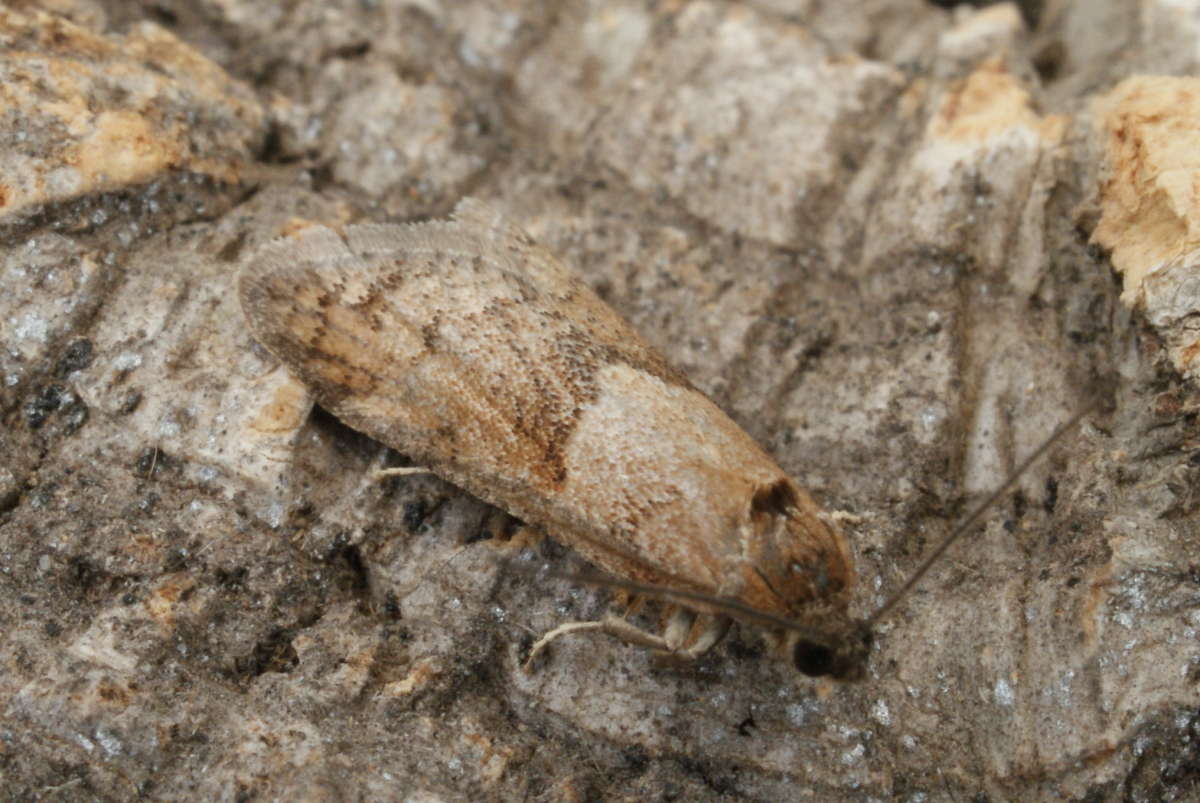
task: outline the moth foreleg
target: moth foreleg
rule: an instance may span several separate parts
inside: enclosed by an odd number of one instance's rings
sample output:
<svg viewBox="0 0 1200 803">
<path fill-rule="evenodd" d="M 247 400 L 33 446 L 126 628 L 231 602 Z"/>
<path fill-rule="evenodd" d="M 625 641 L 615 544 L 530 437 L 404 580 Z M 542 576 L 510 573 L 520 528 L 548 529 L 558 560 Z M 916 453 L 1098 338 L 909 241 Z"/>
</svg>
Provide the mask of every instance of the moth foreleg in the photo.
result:
<svg viewBox="0 0 1200 803">
<path fill-rule="evenodd" d="M 668 645 L 667 651 L 675 656 L 690 660 L 695 659 L 703 655 L 720 641 L 728 631 L 732 621 L 726 616 L 702 615 L 683 607 L 676 607 L 664 631 L 664 638 Z"/>
<path fill-rule="evenodd" d="M 679 651 L 683 646 L 695 623 L 697 616 L 695 612 L 683 607 L 675 607 L 663 631 L 663 637 L 667 645 L 668 651 L 674 653 Z"/>
<path fill-rule="evenodd" d="M 703 628 L 693 641 L 678 653 L 689 659 L 695 659 L 705 654 L 720 641 L 727 634 L 732 623 L 731 619 L 725 616 L 705 616 Z"/>
</svg>

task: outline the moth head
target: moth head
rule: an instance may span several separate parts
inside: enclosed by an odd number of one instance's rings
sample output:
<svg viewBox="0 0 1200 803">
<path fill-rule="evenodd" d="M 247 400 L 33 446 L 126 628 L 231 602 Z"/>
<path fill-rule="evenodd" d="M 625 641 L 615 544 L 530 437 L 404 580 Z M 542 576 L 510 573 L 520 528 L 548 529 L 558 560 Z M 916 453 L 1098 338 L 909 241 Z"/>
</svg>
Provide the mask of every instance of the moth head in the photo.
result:
<svg viewBox="0 0 1200 803">
<path fill-rule="evenodd" d="M 873 640 L 872 630 L 866 622 L 847 620 L 845 627 L 831 630 L 827 637 L 814 637 L 801 633 L 794 634 L 789 640 L 788 649 L 795 668 L 804 675 L 812 677 L 828 677 L 843 681 L 856 681 L 864 677 Z"/>
</svg>

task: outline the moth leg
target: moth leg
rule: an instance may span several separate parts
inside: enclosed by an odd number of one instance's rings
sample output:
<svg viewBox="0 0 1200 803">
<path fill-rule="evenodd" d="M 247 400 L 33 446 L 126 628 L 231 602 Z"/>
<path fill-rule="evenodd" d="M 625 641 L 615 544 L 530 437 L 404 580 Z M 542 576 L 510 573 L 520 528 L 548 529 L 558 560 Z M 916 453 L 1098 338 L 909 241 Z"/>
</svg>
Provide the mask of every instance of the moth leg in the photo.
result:
<svg viewBox="0 0 1200 803">
<path fill-rule="evenodd" d="M 648 632 L 619 617 L 608 616 L 601 620 L 568 622 L 560 625 L 544 634 L 533 646 L 525 663 L 527 669 L 531 666 L 536 657 L 553 641 L 565 635 L 576 632 L 599 631 L 630 644 L 656 650 L 672 651 L 665 638 Z"/>
<path fill-rule="evenodd" d="M 688 661 L 695 660 L 704 655 L 726 635 L 732 624 L 732 620 L 724 616 L 698 614 L 692 611 L 680 608 L 675 611 L 664 632 L 664 637 L 670 648 L 666 657 Z"/>
<path fill-rule="evenodd" d="M 862 524 L 865 520 L 863 516 L 844 510 L 833 510 L 835 511 L 822 512 L 818 517 L 837 524 L 846 523 L 852 525 L 857 525 Z"/>
<path fill-rule="evenodd" d="M 676 653 L 682 649 L 695 623 L 697 616 L 695 612 L 683 607 L 676 607 L 673 612 L 664 629 L 663 636 L 669 652 Z"/>
<path fill-rule="evenodd" d="M 533 646 L 525 663 L 526 670 L 530 667 L 538 655 L 553 641 L 562 636 L 575 632 L 598 631 L 630 644 L 691 660 L 703 655 L 724 637 L 732 622 L 727 616 L 706 617 L 703 628 L 695 640 L 686 644 L 696 619 L 696 613 L 680 607 L 675 611 L 661 636 L 646 631 L 620 617 L 610 616 L 600 620 L 568 622 L 558 626 L 544 634 Z"/>
<path fill-rule="evenodd" d="M 690 660 L 698 658 L 706 653 L 724 638 L 732 624 L 732 620 L 725 616 L 704 617 L 703 628 L 694 641 L 685 648 L 677 653 L 683 657 Z"/>
<path fill-rule="evenodd" d="M 397 476 L 407 476 L 433 473 L 430 469 L 422 467 L 392 467 L 390 468 L 378 469 L 373 472 L 375 479 L 380 480 L 388 477 Z"/>
</svg>

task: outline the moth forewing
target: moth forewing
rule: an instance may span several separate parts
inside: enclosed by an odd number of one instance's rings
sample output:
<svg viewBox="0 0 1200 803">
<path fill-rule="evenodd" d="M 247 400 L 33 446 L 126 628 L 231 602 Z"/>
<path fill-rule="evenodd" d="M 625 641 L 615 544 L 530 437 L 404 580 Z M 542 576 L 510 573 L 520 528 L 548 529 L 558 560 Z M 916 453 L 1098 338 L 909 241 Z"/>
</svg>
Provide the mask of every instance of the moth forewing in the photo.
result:
<svg viewBox="0 0 1200 803">
<path fill-rule="evenodd" d="M 826 672 L 849 677 L 865 657 L 860 630 L 845 614 L 855 574 L 848 544 L 836 525 L 739 426 L 673 368 L 557 259 L 486 204 L 465 199 L 448 222 L 350 226 L 336 232 L 315 224 L 273 241 L 247 260 L 238 282 L 241 304 L 255 337 L 310 388 L 317 402 L 348 424 L 406 455 L 452 482 L 567 544 L 618 579 L 699 594 L 690 605 L 700 611 L 712 609 L 700 597 L 727 602 L 738 609 L 717 614 L 752 623 L 756 613 L 801 624 L 811 635 L 790 639 L 809 667 L 828 664 Z"/>
</svg>

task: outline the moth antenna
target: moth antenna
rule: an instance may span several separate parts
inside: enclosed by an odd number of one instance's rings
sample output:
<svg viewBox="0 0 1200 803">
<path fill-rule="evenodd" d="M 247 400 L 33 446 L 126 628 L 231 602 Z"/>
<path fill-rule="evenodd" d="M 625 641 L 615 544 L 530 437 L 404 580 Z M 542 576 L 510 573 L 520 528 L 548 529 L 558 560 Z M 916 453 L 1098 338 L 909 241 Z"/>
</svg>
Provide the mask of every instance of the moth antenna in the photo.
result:
<svg viewBox="0 0 1200 803">
<path fill-rule="evenodd" d="M 765 626 L 796 632 L 806 639 L 821 644 L 830 644 L 833 638 L 831 633 L 802 624 L 789 618 L 765 612 L 731 599 L 695 591 L 670 588 L 660 585 L 631 581 L 590 571 L 565 571 L 554 569 L 537 572 L 533 569 L 517 565 L 509 561 L 509 568 L 522 573 L 553 577 L 574 583 L 627 591 L 667 602 L 682 603 L 690 602 L 703 604 L 719 612 L 737 616 L 746 621 L 752 621 Z"/>
<path fill-rule="evenodd" d="M 1101 402 L 1096 401 L 1079 410 L 1066 422 L 1057 429 L 1036 449 L 1023 460 L 1001 485 L 994 489 L 937 547 L 913 573 L 898 591 L 864 621 L 868 627 L 873 626 L 907 595 L 952 545 L 973 528 L 987 511 L 1005 494 L 1011 489 L 1026 471 L 1058 441 L 1087 415 L 1101 406 Z"/>
</svg>

